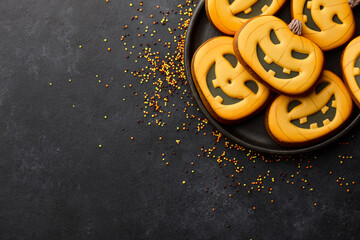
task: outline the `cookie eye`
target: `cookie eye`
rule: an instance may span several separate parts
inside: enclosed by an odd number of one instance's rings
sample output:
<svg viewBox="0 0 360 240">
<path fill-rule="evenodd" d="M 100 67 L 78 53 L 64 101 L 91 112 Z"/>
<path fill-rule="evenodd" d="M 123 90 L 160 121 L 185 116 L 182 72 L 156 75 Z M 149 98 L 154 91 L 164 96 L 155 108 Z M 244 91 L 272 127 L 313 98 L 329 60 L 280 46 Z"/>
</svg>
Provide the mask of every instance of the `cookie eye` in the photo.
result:
<svg viewBox="0 0 360 240">
<path fill-rule="evenodd" d="M 295 101 L 291 101 L 288 106 L 288 112 L 290 112 L 296 107 L 301 104 L 301 102 L 297 100 L 293 100 Z"/>
<path fill-rule="evenodd" d="M 308 54 L 302 53 L 295 50 L 292 50 L 291 53 L 292 57 L 298 59 L 305 59 L 310 55 Z"/>
<path fill-rule="evenodd" d="M 322 82 L 318 84 L 315 88 L 315 93 L 318 94 L 328 86 L 330 84 L 327 82 Z"/>
<path fill-rule="evenodd" d="M 332 21 L 339 24 L 343 24 L 343 23 L 339 18 L 337 14 L 335 14 L 332 19 Z"/>
<path fill-rule="evenodd" d="M 280 42 L 274 30 L 272 29 L 270 32 L 270 38 L 273 44 L 275 45 L 280 44 Z"/>
<path fill-rule="evenodd" d="M 231 54 L 226 54 L 222 56 L 233 66 L 231 67 L 235 68 L 237 66 L 238 62 L 237 57 Z"/>
<path fill-rule="evenodd" d="M 319 9 L 320 8 L 321 11 L 324 7 L 323 5 L 320 5 Z"/>
<path fill-rule="evenodd" d="M 253 81 L 251 80 L 249 80 L 245 82 L 245 84 L 247 87 L 248 88 L 254 93 L 257 94 L 259 89 L 258 85 Z"/>
</svg>

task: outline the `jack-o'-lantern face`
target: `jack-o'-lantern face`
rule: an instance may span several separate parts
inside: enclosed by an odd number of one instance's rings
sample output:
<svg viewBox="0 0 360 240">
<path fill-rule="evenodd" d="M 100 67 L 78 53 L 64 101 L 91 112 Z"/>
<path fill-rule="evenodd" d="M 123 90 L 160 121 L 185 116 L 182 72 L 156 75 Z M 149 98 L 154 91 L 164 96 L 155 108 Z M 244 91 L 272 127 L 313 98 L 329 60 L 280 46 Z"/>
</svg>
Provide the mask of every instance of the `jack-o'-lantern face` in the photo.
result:
<svg viewBox="0 0 360 240">
<path fill-rule="evenodd" d="M 352 10 L 347 0 L 292 0 L 292 17 L 301 21 L 303 28 L 302 35 L 307 38 L 313 41 L 323 50 L 331 50 L 347 42 L 351 38 L 355 31 L 355 22 Z"/>
<path fill-rule="evenodd" d="M 273 90 L 286 95 L 296 95 L 303 94 L 311 88 L 321 73 L 323 65 L 323 54 L 319 47 L 311 41 L 305 38 L 292 33 L 287 24 L 277 17 L 271 16 L 260 16 L 254 18 L 246 23 L 242 29 L 236 34 L 234 44 L 235 53 L 241 63 L 249 68 L 249 72 L 259 81 L 270 86 Z"/>
<path fill-rule="evenodd" d="M 224 123 L 230 123 L 242 120 L 249 117 L 262 108 L 269 97 L 270 91 L 264 86 L 258 83 L 241 65 L 237 60 L 234 54 L 233 47 L 233 38 L 224 36 L 213 38 L 201 45 L 195 53 L 192 60 L 192 75 L 199 94 L 205 106 L 215 119 Z"/>
<path fill-rule="evenodd" d="M 344 124 L 351 114 L 352 108 L 352 101 L 342 80 L 330 71 L 324 70 L 324 71 L 315 86 L 314 90 L 309 94 L 303 97 L 298 97 L 280 96 L 275 99 L 268 109 L 265 122 L 266 127 L 270 135 L 278 142 L 285 145 L 304 145 L 313 143 L 331 134 Z"/>
<path fill-rule="evenodd" d="M 252 18 L 256 16 L 263 15 L 274 15 L 284 4 L 287 0 L 206 0 L 205 4 L 206 10 L 207 15 L 210 21 L 221 31 L 226 34 L 230 35 L 234 35 L 245 22 Z"/>
<path fill-rule="evenodd" d="M 348 45 L 344 50 L 341 59 L 341 66 L 344 80 L 356 104 L 360 109 L 360 36 L 351 41 Z"/>
</svg>

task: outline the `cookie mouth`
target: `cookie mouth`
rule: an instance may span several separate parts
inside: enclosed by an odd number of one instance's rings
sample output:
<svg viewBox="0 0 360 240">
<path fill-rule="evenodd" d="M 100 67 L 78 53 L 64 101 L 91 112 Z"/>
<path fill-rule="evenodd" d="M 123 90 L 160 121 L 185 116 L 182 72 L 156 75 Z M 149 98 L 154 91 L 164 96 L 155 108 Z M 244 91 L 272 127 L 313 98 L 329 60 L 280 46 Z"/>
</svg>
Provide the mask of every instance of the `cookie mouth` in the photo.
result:
<svg viewBox="0 0 360 240">
<path fill-rule="evenodd" d="M 217 78 L 215 71 L 216 66 L 216 62 L 214 62 L 209 71 L 206 78 L 208 88 L 211 94 L 217 102 L 223 105 L 232 105 L 240 102 L 245 98 L 234 98 L 227 95 L 221 88 L 219 84 L 219 80 Z M 257 94 L 259 89 L 258 85 L 253 81 L 249 80 L 244 82 L 245 86 L 251 90 L 254 94 Z M 223 57 L 231 64 L 233 68 L 236 68 L 237 64 L 239 64 L 237 59 L 235 55 L 225 54 Z M 228 78 L 227 82 L 230 86 L 231 85 L 233 80 Z"/>
<path fill-rule="evenodd" d="M 355 62 L 354 68 L 353 72 L 354 70 L 354 76 L 357 84 L 360 88 L 360 55 Z"/>
<path fill-rule="evenodd" d="M 330 99 L 324 107 L 319 111 L 315 113 L 296 120 L 291 120 L 291 123 L 300 128 L 305 129 L 314 129 L 323 127 L 329 124 L 335 118 L 336 112 L 336 101 L 334 95 L 332 95 Z M 289 104 L 290 111 L 297 106 L 301 104 L 299 101 L 294 101 Z"/>
<path fill-rule="evenodd" d="M 311 10 L 312 1 L 308 0 L 307 0 L 304 5 L 303 10 L 303 20 L 306 26 L 311 29 L 318 32 L 321 32 L 321 30 L 314 21 L 312 17 Z"/>
<path fill-rule="evenodd" d="M 232 11 L 233 14 L 237 17 L 244 19 L 249 19 L 262 14 L 267 11 L 267 10 L 271 5 L 273 2 L 273 0 L 258 0 L 257 2 L 247 9 L 239 13 L 234 12 Z M 233 0 L 229 0 L 229 4 L 231 4 L 235 1 Z M 231 7 L 230 8 L 231 10 Z"/>
<path fill-rule="evenodd" d="M 267 55 L 266 55 L 258 43 L 257 45 L 257 55 L 260 63 L 263 68 L 271 75 L 277 78 L 284 79 L 291 79 L 299 75 L 299 72 L 288 69 L 277 64 Z M 293 50 L 292 54 L 294 58 L 298 58 L 294 56 L 295 52 Z"/>
<path fill-rule="evenodd" d="M 303 20 L 306 26 L 312 30 L 314 31 L 321 32 L 321 30 L 315 22 L 313 18 L 311 13 L 312 5 L 313 2 L 311 0 L 307 0 L 304 5 L 303 10 Z M 332 21 L 335 23 L 339 24 L 343 24 L 343 23 L 339 18 L 337 14 L 334 14 L 333 18 L 332 16 Z M 320 10 L 324 9 L 324 6 L 322 5 L 321 4 L 319 8 Z"/>
</svg>

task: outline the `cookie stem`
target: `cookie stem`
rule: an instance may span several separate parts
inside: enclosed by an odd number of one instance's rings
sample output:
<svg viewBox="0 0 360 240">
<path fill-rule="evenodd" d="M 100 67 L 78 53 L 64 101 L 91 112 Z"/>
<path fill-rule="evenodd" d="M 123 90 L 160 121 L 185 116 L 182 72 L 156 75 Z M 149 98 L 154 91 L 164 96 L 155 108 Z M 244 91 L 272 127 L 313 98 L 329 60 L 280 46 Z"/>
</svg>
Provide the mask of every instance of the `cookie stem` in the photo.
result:
<svg viewBox="0 0 360 240">
<path fill-rule="evenodd" d="M 302 25 L 301 21 L 296 19 L 292 19 L 292 20 L 288 26 L 289 26 L 289 28 L 293 33 L 298 35 L 302 35 Z M 353 0 L 354 1 L 360 1 L 360 0 Z M 352 0 L 348 0 L 351 1 L 352 1 Z"/>
<path fill-rule="evenodd" d="M 348 2 L 351 8 L 355 8 L 360 2 L 360 0 L 348 0 Z"/>
</svg>

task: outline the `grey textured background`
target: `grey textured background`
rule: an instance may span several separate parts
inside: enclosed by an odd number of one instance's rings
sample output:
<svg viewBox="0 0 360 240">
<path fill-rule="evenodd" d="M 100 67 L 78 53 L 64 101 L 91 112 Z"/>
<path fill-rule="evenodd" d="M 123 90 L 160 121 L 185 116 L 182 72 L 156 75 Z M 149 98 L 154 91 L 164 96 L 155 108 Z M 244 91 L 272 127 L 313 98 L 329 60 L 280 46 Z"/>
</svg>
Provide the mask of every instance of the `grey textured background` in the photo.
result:
<svg viewBox="0 0 360 240">
<path fill-rule="evenodd" d="M 265 191 L 248 194 L 244 188 L 237 192 L 227 186 L 232 183 L 230 175 L 235 173 L 232 167 L 219 168 L 216 159 L 196 156 L 202 153 L 200 149 L 214 146 L 211 125 L 205 128 L 206 135 L 193 133 L 197 122 L 188 120 L 182 111 L 188 101 L 194 104 L 187 112 L 202 117 L 194 101 L 187 95 L 183 101 L 177 93 L 168 102 L 179 107 L 166 122 L 166 127 L 148 126 L 139 107 L 143 105 L 142 92 L 153 91 L 152 84 L 140 84 L 138 79 L 124 73 L 124 69 L 140 69 L 144 62 L 135 65 L 132 58 L 126 59 L 121 35 L 130 34 L 125 41 L 129 43 L 138 43 L 136 24 L 129 19 L 136 14 L 150 27 L 152 20 L 148 16 L 153 13 L 161 20 L 157 4 L 163 12 L 174 10 L 185 1 L 144 1 L 143 13 L 136 12 L 139 2 L 131 1 L 137 7 L 129 8 L 129 1 L 81 0 L 72 1 L 38 0 L 0 0 L 0 239 L 358 239 L 360 228 L 359 176 L 360 132 L 358 125 L 341 140 L 310 156 L 313 168 L 308 170 L 306 157 L 294 156 L 295 160 L 276 161 L 277 157 L 267 156 L 271 163 L 260 160 L 249 161 L 245 152 L 226 150 L 245 166 L 245 172 L 235 177 L 236 181 L 247 183 L 269 170 L 276 179 L 275 183 L 265 185 L 273 188 L 272 195 Z M 167 25 L 154 27 L 157 31 L 155 39 L 160 37 L 167 41 L 172 41 L 167 28 L 176 28 L 179 16 L 171 13 Z M 295 174 L 299 163 L 301 173 L 295 185 L 287 184 L 283 173 Z M 345 177 L 348 182 L 355 181 L 349 194 L 335 182 L 339 177 Z M 300 189 L 302 177 L 307 179 L 315 191 Z M 184 122 L 189 124 L 189 131 L 174 131 Z M 225 148 L 222 142 L 216 146 L 220 155 Z M 151 43 L 155 40 L 148 35 L 140 40 Z M 353 156 L 339 164 L 340 156 Z M 167 167 L 162 160 L 161 153 L 166 153 Z M 99 85 L 95 74 L 100 74 L 103 83 Z M 167 52 L 163 47 L 157 47 L 158 51 Z M 123 88 L 133 83 L 134 89 Z M 127 30 L 122 29 L 125 24 L 130 24 Z M 133 91 L 137 91 L 139 96 L 134 96 Z M 104 121 L 103 115 L 110 116 Z M 194 174 L 184 172 L 194 170 Z M 105 45 L 104 38 L 109 40 Z"/>
</svg>

